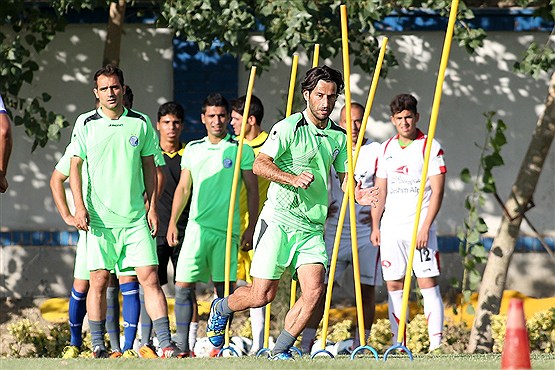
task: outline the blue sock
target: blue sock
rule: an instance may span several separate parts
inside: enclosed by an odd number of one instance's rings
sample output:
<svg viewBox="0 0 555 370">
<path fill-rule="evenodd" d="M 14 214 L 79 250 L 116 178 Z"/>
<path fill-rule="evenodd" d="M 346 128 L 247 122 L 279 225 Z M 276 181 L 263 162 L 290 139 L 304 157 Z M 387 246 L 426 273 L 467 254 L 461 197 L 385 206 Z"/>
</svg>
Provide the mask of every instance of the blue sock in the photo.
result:
<svg viewBox="0 0 555 370">
<path fill-rule="evenodd" d="M 138 282 L 130 282 L 128 283 L 120 284 L 120 288 L 123 298 L 123 306 L 122 310 L 124 333 L 125 341 L 122 350 L 125 351 L 133 348 L 133 344 L 135 340 L 137 332 L 137 327 L 140 313 L 139 284 Z"/>
<path fill-rule="evenodd" d="M 69 322 L 71 339 L 69 344 L 77 347 L 81 347 L 82 343 L 82 326 L 86 312 L 86 300 L 87 292 L 79 292 L 72 288 L 69 303 Z"/>
</svg>

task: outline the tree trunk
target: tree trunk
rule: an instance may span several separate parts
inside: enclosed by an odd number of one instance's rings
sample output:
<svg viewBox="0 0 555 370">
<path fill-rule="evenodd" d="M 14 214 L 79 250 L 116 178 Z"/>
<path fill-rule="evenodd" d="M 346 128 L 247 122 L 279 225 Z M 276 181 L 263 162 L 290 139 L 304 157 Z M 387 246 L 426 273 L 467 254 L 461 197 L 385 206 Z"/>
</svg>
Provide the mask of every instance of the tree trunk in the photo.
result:
<svg viewBox="0 0 555 370">
<path fill-rule="evenodd" d="M 113 64 L 118 66 L 120 61 L 120 49 L 126 5 L 126 0 L 120 0 L 110 3 L 109 18 L 102 65 Z"/>
<path fill-rule="evenodd" d="M 499 313 L 501 300 L 505 286 L 507 272 L 519 233 L 521 222 L 534 193 L 544 163 L 554 138 L 555 130 L 555 73 L 553 73 L 548 89 L 548 93 L 543 114 L 539 118 L 537 125 L 508 200 L 504 203 L 508 214 L 504 214 L 501 223 L 489 254 L 480 289 L 475 319 L 471 332 L 468 351 L 472 353 L 485 352 L 491 352 L 493 345 L 491 329 L 491 316 Z"/>
</svg>

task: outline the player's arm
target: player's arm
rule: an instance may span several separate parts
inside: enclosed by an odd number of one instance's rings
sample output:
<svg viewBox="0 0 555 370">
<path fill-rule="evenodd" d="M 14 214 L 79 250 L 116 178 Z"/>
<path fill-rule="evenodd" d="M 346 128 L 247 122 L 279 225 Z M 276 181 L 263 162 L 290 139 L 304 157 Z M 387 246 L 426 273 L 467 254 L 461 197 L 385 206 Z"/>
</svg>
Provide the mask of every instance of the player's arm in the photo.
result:
<svg viewBox="0 0 555 370">
<path fill-rule="evenodd" d="M 178 243 L 178 236 L 177 223 L 188 201 L 191 194 L 192 180 L 190 171 L 185 167 L 181 172 L 179 182 L 177 186 L 173 197 L 171 214 L 168 226 L 167 237 L 168 244 L 175 247 Z"/>
<path fill-rule="evenodd" d="M 75 226 L 75 221 L 73 216 L 71 213 L 67 204 L 67 199 L 65 194 L 65 190 L 63 184 L 68 177 L 56 169 L 55 169 L 51 176 L 50 182 L 50 186 L 54 201 L 57 209 L 65 223 L 70 226 Z"/>
<path fill-rule="evenodd" d="M 152 155 L 141 157 L 143 172 L 143 179 L 147 198 L 149 201 L 149 205 L 148 210 L 147 219 L 152 235 L 156 235 L 158 227 L 158 221 L 156 209 L 157 189 L 157 175 L 155 163 Z"/>
<path fill-rule="evenodd" d="M 161 166 L 157 166 L 156 168 L 157 186 L 157 199 L 160 199 L 161 195 L 162 195 L 165 184 L 165 176 Z"/>
<path fill-rule="evenodd" d="M 72 192 L 75 206 L 75 227 L 80 230 L 88 231 L 89 219 L 89 215 L 84 203 L 82 189 L 82 172 L 83 159 L 78 156 L 74 156 L 71 158 L 70 171 L 70 188 Z"/>
<path fill-rule="evenodd" d="M 367 188 L 362 188 L 362 183 L 360 180 L 355 187 L 355 200 L 358 204 L 363 205 L 375 207 L 379 200 L 377 196 L 380 191 L 378 186 L 375 186 Z M 346 193 L 347 185 L 346 173 L 338 172 L 339 181 L 342 185 L 342 190 Z"/>
<path fill-rule="evenodd" d="M 242 170 L 242 175 L 246 189 L 247 195 L 247 205 L 249 214 L 248 225 L 242 236 L 241 243 L 241 247 L 245 252 L 253 248 L 253 239 L 254 229 L 258 218 L 259 202 L 258 179 L 252 170 Z"/>
<path fill-rule="evenodd" d="M 4 193 L 8 187 L 8 183 L 6 177 L 9 158 L 12 150 L 13 142 L 12 136 L 11 125 L 8 115 L 5 113 L 0 113 L 0 193 Z"/>
<path fill-rule="evenodd" d="M 291 174 L 281 170 L 274 162 L 273 158 L 263 153 L 259 153 L 254 162 L 253 169 L 254 174 L 268 179 L 273 182 L 277 182 L 282 184 L 291 185 L 298 188 L 307 189 L 314 179 L 314 175 L 307 172 L 303 172 L 298 175 Z"/>
<path fill-rule="evenodd" d="M 381 218 L 385 208 L 385 204 L 387 191 L 387 179 L 383 178 L 375 177 L 375 186 L 379 188 L 379 192 L 377 196 L 378 200 L 375 206 L 371 208 L 372 230 L 371 237 L 371 241 L 374 246 L 379 246 L 381 242 L 380 237 L 380 224 Z"/>
<path fill-rule="evenodd" d="M 440 209 L 443 199 L 444 191 L 445 173 L 434 175 L 429 177 L 431 192 L 430 200 L 427 213 L 418 233 L 416 244 L 416 249 L 426 248 L 427 246 L 430 227 L 433 223 Z"/>
</svg>

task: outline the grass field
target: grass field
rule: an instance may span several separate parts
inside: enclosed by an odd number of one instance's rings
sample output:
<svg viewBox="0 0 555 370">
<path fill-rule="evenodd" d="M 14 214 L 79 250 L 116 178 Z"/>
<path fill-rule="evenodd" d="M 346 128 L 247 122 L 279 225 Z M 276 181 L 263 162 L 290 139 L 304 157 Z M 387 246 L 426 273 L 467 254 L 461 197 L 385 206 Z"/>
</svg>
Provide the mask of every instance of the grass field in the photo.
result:
<svg viewBox="0 0 555 370">
<path fill-rule="evenodd" d="M 381 357 L 378 362 L 372 357 L 362 357 L 352 360 L 348 357 L 339 357 L 335 359 L 323 358 L 310 359 L 309 357 L 304 357 L 295 361 L 271 361 L 263 358 L 245 357 L 210 358 L 145 360 L 141 359 L 75 359 L 71 360 L 53 359 L 0 359 L 0 369 L 4 370 L 13 369 L 104 369 L 151 369 L 155 368 L 166 369 L 261 369 L 351 369 L 478 369 L 500 369 L 501 356 L 493 354 L 486 355 L 435 355 L 415 356 L 414 361 L 410 361 L 407 357 L 389 356 L 385 363 Z M 532 369 L 555 369 L 555 354 L 532 354 Z"/>
</svg>

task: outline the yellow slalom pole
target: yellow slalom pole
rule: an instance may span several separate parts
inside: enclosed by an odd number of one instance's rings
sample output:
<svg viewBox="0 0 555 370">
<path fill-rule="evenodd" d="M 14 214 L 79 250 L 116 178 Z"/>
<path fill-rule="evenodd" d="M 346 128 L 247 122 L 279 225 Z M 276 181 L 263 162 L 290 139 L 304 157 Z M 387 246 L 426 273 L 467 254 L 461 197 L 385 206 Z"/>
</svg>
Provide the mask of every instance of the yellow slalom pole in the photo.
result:
<svg viewBox="0 0 555 370">
<path fill-rule="evenodd" d="M 458 7 L 459 0 L 453 0 L 452 3 L 440 65 L 436 86 L 425 152 L 424 161 L 414 224 L 411 245 L 404 283 L 402 306 L 398 334 L 398 344 L 403 343 L 408 307 L 408 303 L 412 274 L 412 269 L 422 204 L 427 177 L 430 156 L 432 144 L 434 138 L 441 99 L 443 83 L 448 62 Z"/>
<path fill-rule="evenodd" d="M 312 68 L 313 68 L 318 66 L 319 54 L 320 48 L 320 44 L 315 44 L 314 46 L 314 50 L 313 59 Z"/>
<path fill-rule="evenodd" d="M 235 160 L 234 172 L 229 206 L 226 239 L 225 272 L 224 296 L 228 296 L 230 292 L 230 272 L 232 241 L 232 232 L 236 199 L 242 153 L 245 131 L 247 122 L 254 83 L 254 79 L 256 74 L 256 66 L 252 66 L 248 85 L 241 129 L 239 139 L 239 143 Z M 229 331 L 227 327 L 225 338 L 225 347 L 229 347 Z"/>
</svg>

